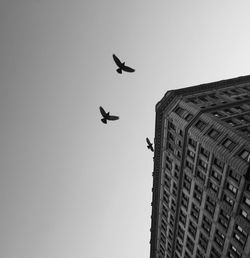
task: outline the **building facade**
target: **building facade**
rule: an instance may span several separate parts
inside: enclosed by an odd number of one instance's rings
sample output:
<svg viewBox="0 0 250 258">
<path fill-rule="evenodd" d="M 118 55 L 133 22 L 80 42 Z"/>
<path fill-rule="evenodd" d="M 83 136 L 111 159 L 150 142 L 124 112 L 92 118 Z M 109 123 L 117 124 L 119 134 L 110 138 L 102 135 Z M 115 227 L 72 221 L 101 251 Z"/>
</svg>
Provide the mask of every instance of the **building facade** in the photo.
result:
<svg viewBox="0 0 250 258">
<path fill-rule="evenodd" d="M 250 171 L 249 167 L 250 161 L 250 76 L 245 76 L 176 90 L 168 91 L 162 99 L 156 106 L 155 143 L 154 168 L 153 175 L 150 253 L 150 258 L 216 258 L 220 257 L 237 258 L 250 258 Z"/>
</svg>

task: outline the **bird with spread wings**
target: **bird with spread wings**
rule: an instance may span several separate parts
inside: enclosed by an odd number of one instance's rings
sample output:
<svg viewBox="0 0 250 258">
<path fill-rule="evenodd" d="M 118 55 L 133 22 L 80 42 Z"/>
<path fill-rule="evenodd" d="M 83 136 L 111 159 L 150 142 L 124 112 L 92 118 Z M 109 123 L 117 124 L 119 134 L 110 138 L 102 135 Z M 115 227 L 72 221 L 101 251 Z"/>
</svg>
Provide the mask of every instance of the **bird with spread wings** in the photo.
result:
<svg viewBox="0 0 250 258">
<path fill-rule="evenodd" d="M 103 117 L 101 120 L 104 124 L 107 124 L 107 120 L 117 120 L 120 118 L 117 116 L 110 115 L 110 112 L 106 112 L 100 105 L 99 110 L 100 108 L 100 112 Z"/>
<path fill-rule="evenodd" d="M 146 138 L 146 141 L 148 145 L 147 144 L 147 148 L 151 150 L 153 153 L 154 150 L 153 145 L 150 141 L 149 138 Z"/>
<path fill-rule="evenodd" d="M 130 67 L 125 65 L 125 62 L 121 62 L 119 58 L 114 54 L 113 53 L 113 58 L 115 62 L 118 67 L 118 69 L 116 71 L 121 74 L 122 74 L 122 71 L 130 72 L 134 72 L 136 70 Z"/>
</svg>

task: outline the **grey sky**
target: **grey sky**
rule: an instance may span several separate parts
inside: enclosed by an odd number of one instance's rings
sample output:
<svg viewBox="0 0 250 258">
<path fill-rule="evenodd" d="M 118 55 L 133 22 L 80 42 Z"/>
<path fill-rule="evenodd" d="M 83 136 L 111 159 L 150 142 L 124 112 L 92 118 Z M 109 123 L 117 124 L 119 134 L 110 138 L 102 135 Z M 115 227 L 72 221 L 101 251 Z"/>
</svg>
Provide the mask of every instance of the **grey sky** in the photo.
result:
<svg viewBox="0 0 250 258">
<path fill-rule="evenodd" d="M 55 0 L 1 0 L 0 5 L 0 206 L 0 257 L 9 258 L 108 258 L 112 257 L 127 258 L 149 257 L 152 174 L 153 166 L 152 153 L 146 149 L 145 137 L 154 138 L 154 107 L 167 90 L 250 74 L 250 1 L 208 1 L 129 1 L 109 0 L 105 1 Z M 137 71 L 132 74 L 117 75 L 112 58 L 113 52 Z M 99 105 L 114 114 L 120 116 L 120 120 L 105 125 L 100 123 Z"/>
</svg>

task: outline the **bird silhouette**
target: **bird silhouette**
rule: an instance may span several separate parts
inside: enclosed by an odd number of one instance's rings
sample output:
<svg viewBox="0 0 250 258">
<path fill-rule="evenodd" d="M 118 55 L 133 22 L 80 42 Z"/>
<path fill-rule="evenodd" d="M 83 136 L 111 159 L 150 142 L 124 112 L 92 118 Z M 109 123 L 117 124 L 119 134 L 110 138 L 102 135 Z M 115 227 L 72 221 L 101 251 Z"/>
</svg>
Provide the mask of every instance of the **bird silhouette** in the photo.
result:
<svg viewBox="0 0 250 258">
<path fill-rule="evenodd" d="M 154 150 L 153 145 L 147 137 L 146 140 L 148 145 L 147 146 L 148 150 L 149 148 L 153 153 Z"/>
<path fill-rule="evenodd" d="M 123 70 L 124 71 L 129 72 L 133 72 L 136 71 L 132 68 L 125 65 L 125 62 L 121 62 L 118 57 L 114 54 L 113 53 L 113 58 L 117 66 L 119 67 L 116 71 L 121 74 Z"/>
<path fill-rule="evenodd" d="M 101 120 L 104 124 L 107 124 L 107 120 L 118 120 L 119 118 L 118 116 L 114 116 L 110 115 L 110 112 L 106 112 L 101 106 L 99 108 L 101 113 L 103 117 Z"/>
</svg>

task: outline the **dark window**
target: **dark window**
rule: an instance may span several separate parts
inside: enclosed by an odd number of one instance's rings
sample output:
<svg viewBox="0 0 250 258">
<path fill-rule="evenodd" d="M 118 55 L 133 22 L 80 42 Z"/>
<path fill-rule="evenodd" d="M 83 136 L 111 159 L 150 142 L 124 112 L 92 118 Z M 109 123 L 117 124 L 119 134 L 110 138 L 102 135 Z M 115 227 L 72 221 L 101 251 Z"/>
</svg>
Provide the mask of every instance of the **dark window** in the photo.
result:
<svg viewBox="0 0 250 258">
<path fill-rule="evenodd" d="M 228 138 L 226 139 L 222 142 L 222 145 L 229 150 L 232 151 L 233 149 L 236 145 L 233 141 Z"/>
<path fill-rule="evenodd" d="M 185 232 L 180 226 L 179 224 L 178 231 L 178 235 L 183 242 L 184 239 Z"/>
<path fill-rule="evenodd" d="M 224 109 L 226 110 L 222 110 L 228 115 L 232 115 L 236 113 L 232 110 L 230 109 L 229 109 Z"/>
<path fill-rule="evenodd" d="M 229 171 L 229 176 L 233 179 L 234 179 L 238 184 L 241 178 L 241 176 L 236 172 L 231 169 Z"/>
<path fill-rule="evenodd" d="M 202 192 L 203 192 L 202 188 L 197 185 L 195 185 L 193 193 L 193 196 L 200 204 L 202 200 Z"/>
<path fill-rule="evenodd" d="M 205 174 L 198 169 L 197 168 L 196 175 L 202 182 L 204 185 L 206 177 Z"/>
<path fill-rule="evenodd" d="M 182 199 L 181 203 L 186 210 L 188 209 L 189 199 L 183 192 L 182 195 Z"/>
<path fill-rule="evenodd" d="M 194 165 L 193 167 L 193 163 L 189 162 L 191 161 L 186 160 L 186 165 L 192 172 Z"/>
<path fill-rule="evenodd" d="M 186 242 L 186 246 L 188 250 L 189 250 L 191 254 L 193 254 L 194 246 L 194 242 L 188 237 L 187 236 Z"/>
<path fill-rule="evenodd" d="M 218 168 L 223 169 L 224 163 L 217 158 L 214 158 L 214 163 Z"/>
<path fill-rule="evenodd" d="M 176 130 L 176 126 L 171 122 L 168 122 L 169 128 L 175 131 Z"/>
<path fill-rule="evenodd" d="M 213 217 L 216 205 L 216 202 L 209 196 L 208 195 L 206 201 L 205 206 L 205 210 Z"/>
<path fill-rule="evenodd" d="M 174 111 L 174 112 L 180 116 L 181 118 L 185 110 L 182 108 L 178 106 Z"/>
<path fill-rule="evenodd" d="M 208 234 L 209 235 L 210 234 L 212 222 L 204 215 L 203 218 L 201 226 Z"/>
<path fill-rule="evenodd" d="M 190 192 L 191 184 L 192 180 L 189 176 L 185 174 L 184 176 L 184 180 L 183 187 L 189 192 Z"/>
<path fill-rule="evenodd" d="M 180 215 L 179 220 L 183 225 L 185 228 L 186 224 L 186 216 L 187 218 L 186 214 L 181 210 L 183 209 L 180 210 Z"/>
<path fill-rule="evenodd" d="M 206 162 L 201 159 L 199 159 L 198 163 L 200 167 L 204 169 L 205 170 L 206 170 L 208 165 L 207 164 Z"/>
<path fill-rule="evenodd" d="M 219 187 L 213 183 L 213 182 L 209 180 L 208 183 L 208 188 L 209 188 L 216 194 L 218 194 L 219 191 Z"/>
<path fill-rule="evenodd" d="M 211 250 L 209 258 L 218 258 L 222 255 L 213 247 L 211 249 Z"/>
<path fill-rule="evenodd" d="M 193 238 L 195 240 L 197 229 L 197 228 L 193 222 L 191 221 L 189 222 L 188 231 Z"/>
<path fill-rule="evenodd" d="M 215 129 L 213 129 L 209 131 L 208 135 L 213 139 L 217 139 L 220 134 L 220 132 Z"/>
<path fill-rule="evenodd" d="M 184 117 L 184 118 L 186 121 L 190 121 L 193 117 L 193 115 L 191 114 L 189 114 Z"/>
<path fill-rule="evenodd" d="M 210 153 L 208 152 L 210 151 L 208 151 L 202 147 L 200 149 L 200 153 L 207 158 L 208 158 Z"/>
<path fill-rule="evenodd" d="M 199 250 L 201 249 L 197 249 L 196 256 L 196 258 L 205 258 L 205 255 Z"/>
<path fill-rule="evenodd" d="M 219 184 L 221 183 L 221 179 L 223 177 L 219 174 L 221 173 L 219 173 L 213 169 L 211 171 L 211 175 L 218 183 Z"/>
<path fill-rule="evenodd" d="M 188 143 L 194 148 L 196 148 L 197 143 L 194 139 L 190 138 L 189 137 Z"/>
<path fill-rule="evenodd" d="M 195 127 L 199 129 L 200 131 L 204 130 L 207 125 L 206 123 L 200 120 L 195 124 Z"/>
<path fill-rule="evenodd" d="M 197 206 L 193 203 L 192 202 L 191 211 L 190 213 L 194 220 L 198 223 L 199 218 L 199 214 L 200 210 L 199 210 L 198 206 Z"/>
<path fill-rule="evenodd" d="M 244 160 L 248 161 L 249 163 L 250 153 L 248 150 L 244 149 L 240 152 L 239 156 Z"/>
<path fill-rule="evenodd" d="M 222 209 L 221 209 L 219 214 L 218 221 L 221 226 L 226 229 L 227 229 L 229 224 L 230 218 L 229 214 Z"/>
<path fill-rule="evenodd" d="M 235 120 L 229 119 L 224 121 L 226 122 L 230 125 L 232 126 L 236 126 L 237 124 L 237 122 L 233 121 Z"/>
<path fill-rule="evenodd" d="M 220 118 L 224 116 L 224 115 L 219 112 L 213 112 L 212 114 L 216 117 Z"/>
<path fill-rule="evenodd" d="M 199 244 L 206 253 L 208 243 L 208 239 L 201 233 L 200 232 L 199 239 L 199 243 L 198 241 Z"/>
</svg>

